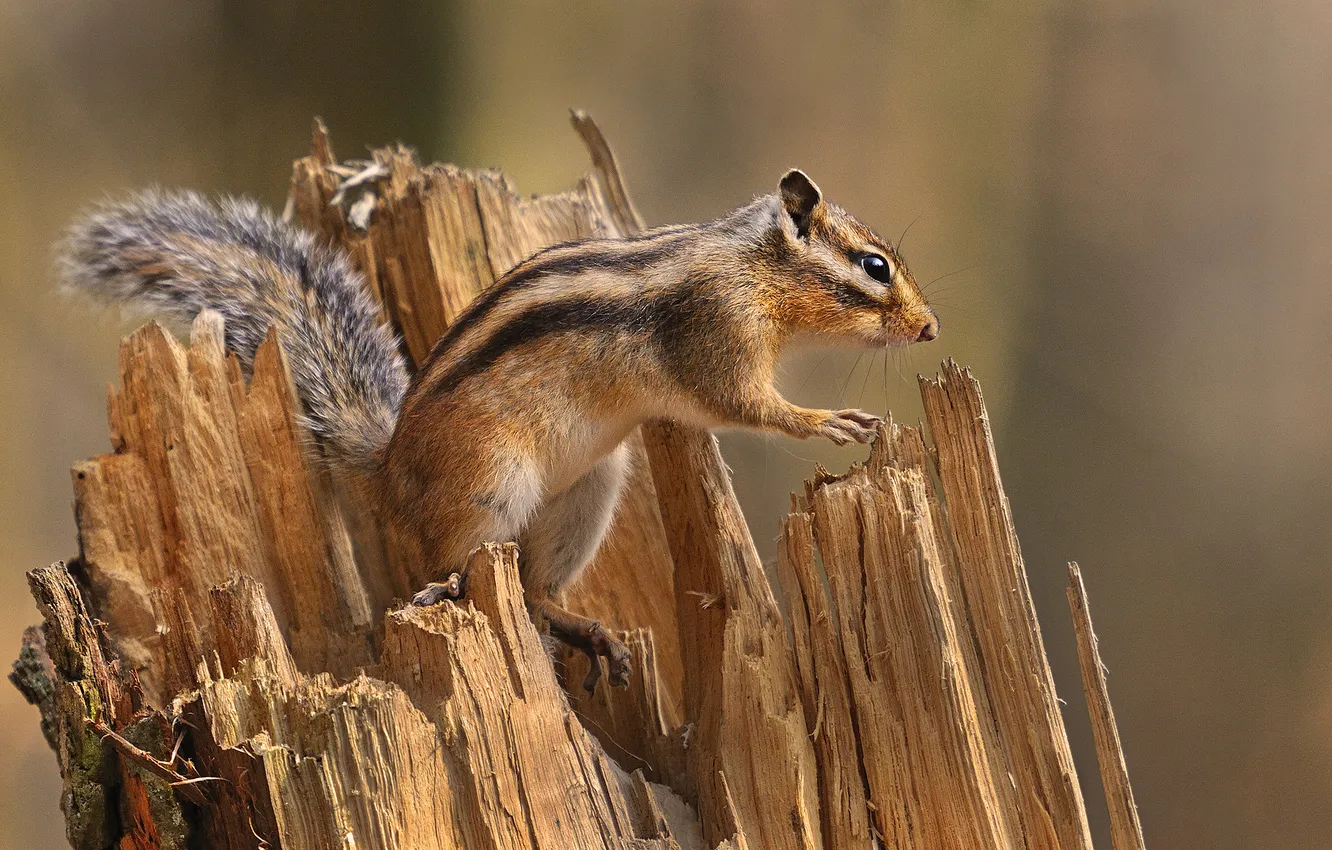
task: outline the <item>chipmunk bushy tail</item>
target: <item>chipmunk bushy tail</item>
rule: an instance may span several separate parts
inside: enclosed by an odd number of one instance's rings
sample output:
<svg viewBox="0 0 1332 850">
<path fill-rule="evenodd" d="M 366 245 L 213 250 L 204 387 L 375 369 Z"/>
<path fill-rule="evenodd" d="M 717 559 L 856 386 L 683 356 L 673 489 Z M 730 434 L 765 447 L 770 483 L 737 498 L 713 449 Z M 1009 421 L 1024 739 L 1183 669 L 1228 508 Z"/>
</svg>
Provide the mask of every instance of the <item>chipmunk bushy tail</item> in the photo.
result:
<svg viewBox="0 0 1332 850">
<path fill-rule="evenodd" d="M 60 248 L 60 266 L 65 287 L 182 326 L 207 308 L 224 316 L 227 346 L 249 370 L 258 346 L 274 327 L 288 359 L 309 426 L 333 464 L 362 473 L 376 469 L 393 430 L 409 378 L 391 330 L 383 325 L 359 275 L 340 252 L 319 245 L 314 237 L 280 221 L 248 201 L 223 199 L 216 205 L 195 193 L 150 191 L 100 207 L 74 224 Z"/>
</svg>

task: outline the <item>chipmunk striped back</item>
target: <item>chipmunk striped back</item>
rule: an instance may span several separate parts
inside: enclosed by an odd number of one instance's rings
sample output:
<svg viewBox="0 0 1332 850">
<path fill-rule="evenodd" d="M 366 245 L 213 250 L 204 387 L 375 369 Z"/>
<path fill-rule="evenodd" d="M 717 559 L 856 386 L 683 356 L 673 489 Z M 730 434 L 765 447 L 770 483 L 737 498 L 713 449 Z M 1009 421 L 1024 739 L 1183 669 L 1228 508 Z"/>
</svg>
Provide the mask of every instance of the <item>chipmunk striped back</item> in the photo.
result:
<svg viewBox="0 0 1332 850">
<path fill-rule="evenodd" d="M 784 343 L 797 336 L 876 347 L 934 338 L 938 322 L 894 247 L 844 210 L 828 202 L 800 175 L 813 194 L 805 220 L 792 219 L 791 200 L 778 194 L 763 196 L 713 222 L 657 228 L 628 239 L 590 239 L 553 246 L 518 264 L 468 308 L 438 341 L 408 390 L 408 411 L 423 397 L 448 395 L 468 379 L 481 379 L 508 357 L 521 357 L 557 346 L 588 351 L 591 359 L 666 379 L 673 389 L 698 396 L 705 408 L 725 388 L 729 365 L 770 361 Z M 878 280 L 864 269 L 866 259 L 883 264 Z"/>
<path fill-rule="evenodd" d="M 359 276 L 342 252 L 319 245 L 314 237 L 280 221 L 247 200 L 224 199 L 216 205 L 191 192 L 149 191 L 102 206 L 74 223 L 58 251 L 64 287 L 185 327 L 205 308 L 224 316 L 227 344 L 248 372 L 257 348 L 271 328 L 275 327 L 291 367 L 308 426 L 335 465 L 367 473 L 377 469 L 396 422 L 409 376 L 391 331 L 384 325 Z"/>
</svg>

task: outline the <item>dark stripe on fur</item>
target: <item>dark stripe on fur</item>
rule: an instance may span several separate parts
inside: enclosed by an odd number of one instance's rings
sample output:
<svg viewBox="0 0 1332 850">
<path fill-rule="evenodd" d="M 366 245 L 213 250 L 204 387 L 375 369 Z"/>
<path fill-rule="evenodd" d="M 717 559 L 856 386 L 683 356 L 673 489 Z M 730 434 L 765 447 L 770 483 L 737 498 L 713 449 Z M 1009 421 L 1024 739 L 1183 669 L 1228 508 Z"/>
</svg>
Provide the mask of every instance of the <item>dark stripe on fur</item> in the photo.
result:
<svg viewBox="0 0 1332 850">
<path fill-rule="evenodd" d="M 425 362 L 414 376 L 414 380 L 428 379 L 431 371 L 430 365 L 448 351 L 461 336 L 484 319 L 499 303 L 502 299 L 521 288 L 522 284 L 517 284 L 505 277 L 477 298 L 459 315 L 435 344 Z"/>
<path fill-rule="evenodd" d="M 508 352 L 550 336 L 573 332 L 605 331 L 639 335 L 682 387 L 706 395 L 710 388 L 696 385 L 697 376 L 717 374 L 716 364 L 736 355 L 737 348 L 726 336 L 718 334 L 718 329 L 727 327 L 720 315 L 733 308 L 711 278 L 693 273 L 676 286 L 652 299 L 574 297 L 566 300 L 535 305 L 497 329 L 485 343 L 449 367 L 430 388 L 431 394 L 446 394 L 456 389 L 463 381 L 487 371 Z"/>
<path fill-rule="evenodd" d="M 572 276 L 591 271 L 609 270 L 619 272 L 641 272 L 676 253 L 675 238 L 652 240 L 639 248 L 639 243 L 624 241 L 594 241 L 579 243 L 568 243 L 541 252 L 516 267 L 503 278 L 502 284 L 521 285 L 541 277 L 554 276 Z"/>
<path fill-rule="evenodd" d="M 633 332 L 647 330 L 650 317 L 650 308 L 640 301 L 625 299 L 610 300 L 589 298 L 574 298 L 569 300 L 539 304 L 516 316 L 502 326 L 481 346 L 450 367 L 430 388 L 431 394 L 446 394 L 454 390 L 466 378 L 486 371 L 501 357 L 511 350 L 548 336 L 575 331 L 608 329 Z"/>
<path fill-rule="evenodd" d="M 505 299 L 540 278 L 552 276 L 573 276 L 592 271 L 641 272 L 678 252 L 678 241 L 697 230 L 693 225 L 666 228 L 623 240 L 595 240 L 563 243 L 544 249 L 516 266 L 467 308 L 450 326 L 433 347 L 426 363 L 418 374 L 422 380 L 431 380 L 429 364 L 446 354 L 470 330 L 478 325 Z M 624 245 L 635 245 L 631 250 Z"/>
<path fill-rule="evenodd" d="M 885 303 L 852 286 L 846 285 L 833 284 L 831 288 L 834 296 L 838 303 L 849 309 L 885 309 Z"/>
</svg>

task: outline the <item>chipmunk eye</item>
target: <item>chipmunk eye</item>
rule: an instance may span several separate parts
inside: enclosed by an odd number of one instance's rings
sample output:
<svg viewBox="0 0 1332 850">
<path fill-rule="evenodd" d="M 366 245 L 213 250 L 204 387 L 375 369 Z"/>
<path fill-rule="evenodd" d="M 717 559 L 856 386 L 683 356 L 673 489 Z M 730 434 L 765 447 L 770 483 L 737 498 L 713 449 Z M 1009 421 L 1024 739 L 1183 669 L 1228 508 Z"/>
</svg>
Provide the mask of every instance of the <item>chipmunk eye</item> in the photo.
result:
<svg viewBox="0 0 1332 850">
<path fill-rule="evenodd" d="M 892 284 L 892 271 L 890 265 L 884 257 L 876 254 L 866 254 L 860 260 L 860 265 L 871 278 L 885 284 Z"/>
</svg>

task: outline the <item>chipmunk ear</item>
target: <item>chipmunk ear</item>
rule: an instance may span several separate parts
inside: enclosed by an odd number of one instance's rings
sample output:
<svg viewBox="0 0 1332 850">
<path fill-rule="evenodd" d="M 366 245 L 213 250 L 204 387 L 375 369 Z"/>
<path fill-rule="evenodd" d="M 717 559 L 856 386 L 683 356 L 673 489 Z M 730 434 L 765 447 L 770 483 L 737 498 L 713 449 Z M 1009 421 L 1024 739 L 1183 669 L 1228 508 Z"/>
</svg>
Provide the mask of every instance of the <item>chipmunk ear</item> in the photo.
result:
<svg viewBox="0 0 1332 850">
<path fill-rule="evenodd" d="M 785 174 L 779 183 L 779 193 L 784 209 L 795 225 L 798 234 L 802 239 L 808 236 L 811 217 L 814 211 L 822 201 L 821 192 L 816 184 L 803 172 L 797 169 L 792 169 Z"/>
</svg>

